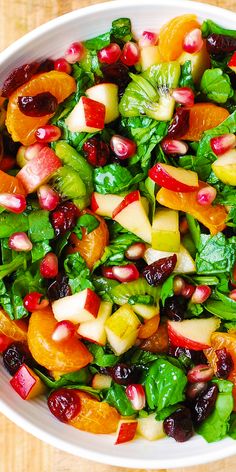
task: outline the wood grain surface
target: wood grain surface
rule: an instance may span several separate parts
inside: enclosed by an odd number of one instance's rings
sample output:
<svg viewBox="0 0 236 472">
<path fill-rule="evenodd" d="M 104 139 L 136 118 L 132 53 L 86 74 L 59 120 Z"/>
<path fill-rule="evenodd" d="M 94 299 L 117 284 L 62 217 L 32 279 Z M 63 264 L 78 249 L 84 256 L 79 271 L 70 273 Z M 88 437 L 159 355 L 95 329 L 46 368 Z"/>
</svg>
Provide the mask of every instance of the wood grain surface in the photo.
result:
<svg viewBox="0 0 236 472">
<path fill-rule="evenodd" d="M 0 415 L 0 472 L 111 472 L 132 472 L 133 469 L 113 467 L 99 464 L 71 456 L 52 447 L 47 445 L 31 436 L 9 421 L 4 416 Z M 25 33 L 33 29 L 46 21 L 75 9 L 99 2 L 99 0 L 0 0 L 0 51 Z M 212 464 L 188 468 L 172 469 L 172 472 L 236 472 L 236 456 L 228 459 L 212 463 Z M 236 11 L 236 0 L 210 0 L 201 2 L 221 6 Z M 142 472 L 139 468 L 135 472 Z"/>
</svg>

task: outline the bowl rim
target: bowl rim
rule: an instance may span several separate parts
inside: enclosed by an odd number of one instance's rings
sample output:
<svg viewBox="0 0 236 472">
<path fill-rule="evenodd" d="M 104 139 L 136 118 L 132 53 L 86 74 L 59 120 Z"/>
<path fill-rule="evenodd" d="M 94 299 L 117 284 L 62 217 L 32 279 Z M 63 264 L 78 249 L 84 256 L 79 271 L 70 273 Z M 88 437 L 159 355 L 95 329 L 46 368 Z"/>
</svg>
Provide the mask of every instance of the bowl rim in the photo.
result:
<svg viewBox="0 0 236 472">
<path fill-rule="evenodd" d="M 108 453 L 99 452 L 95 451 L 88 447 L 71 444 L 67 441 L 61 438 L 57 438 L 52 434 L 35 425 L 33 421 L 27 419 L 0 398 L 0 412 L 22 429 L 44 442 L 67 453 L 79 456 L 84 459 L 90 460 L 105 464 L 122 467 L 150 469 L 165 468 L 187 467 L 197 465 L 204 464 L 222 459 L 236 454 L 236 445 L 233 440 L 227 441 L 227 444 L 214 452 L 214 458 L 210 448 L 204 453 L 179 458 L 155 459 L 136 459 L 133 457 L 122 457 L 122 455 L 112 455 Z M 127 0 L 116 0 L 112 1 L 100 3 L 77 9 L 53 19 L 45 23 L 30 31 L 10 45 L 0 53 L 0 67 L 4 62 L 8 60 L 32 40 L 39 38 L 49 30 L 52 31 L 62 25 L 76 18 L 80 20 L 85 16 L 102 12 L 107 10 L 112 11 L 127 6 Z M 200 3 L 195 1 L 183 0 L 129 0 L 129 7 L 140 5 L 155 7 L 162 6 L 164 2 L 165 7 L 176 6 L 176 2 L 183 8 L 190 12 L 201 14 L 205 13 L 218 15 L 222 14 L 224 20 L 229 19 L 232 24 L 232 16 L 236 18 L 236 12 L 205 3 Z"/>
</svg>

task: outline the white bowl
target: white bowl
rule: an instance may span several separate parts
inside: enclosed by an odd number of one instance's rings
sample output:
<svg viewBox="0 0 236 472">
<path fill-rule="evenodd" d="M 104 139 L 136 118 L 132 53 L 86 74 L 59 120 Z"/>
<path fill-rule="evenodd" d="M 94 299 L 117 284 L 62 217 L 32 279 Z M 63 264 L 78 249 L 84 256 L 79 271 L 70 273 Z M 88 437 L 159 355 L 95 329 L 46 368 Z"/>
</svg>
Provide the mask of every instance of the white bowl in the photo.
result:
<svg viewBox="0 0 236 472">
<path fill-rule="evenodd" d="M 169 438 L 153 442 L 149 442 L 141 439 L 122 445 L 114 446 L 114 436 L 96 435 L 81 432 L 56 420 L 50 413 L 46 405 L 45 399 L 38 399 L 27 402 L 22 400 L 10 387 L 8 383 L 10 377 L 1 365 L 0 370 L 0 411 L 11 420 L 30 433 L 42 440 L 60 449 L 87 459 L 118 466 L 149 469 L 184 467 L 208 462 L 220 459 L 236 453 L 236 442 L 230 439 L 226 439 L 217 443 L 207 444 L 201 437 L 197 435 L 187 442 L 180 444 Z M 137 33 L 147 30 L 157 30 L 164 23 L 172 17 L 186 13 L 196 13 L 201 21 L 206 18 L 210 18 L 222 25 L 229 28 L 236 28 L 236 14 L 213 6 L 193 2 L 177 0 L 122 0 L 109 3 L 96 5 L 67 14 L 40 27 L 23 37 L 0 54 L 0 84 L 15 67 L 24 63 L 49 57 L 55 58 L 61 56 L 69 44 L 75 40 L 84 40 L 107 31 L 110 27 L 112 20 L 121 17 L 128 17 L 132 19 L 133 30 Z"/>
</svg>

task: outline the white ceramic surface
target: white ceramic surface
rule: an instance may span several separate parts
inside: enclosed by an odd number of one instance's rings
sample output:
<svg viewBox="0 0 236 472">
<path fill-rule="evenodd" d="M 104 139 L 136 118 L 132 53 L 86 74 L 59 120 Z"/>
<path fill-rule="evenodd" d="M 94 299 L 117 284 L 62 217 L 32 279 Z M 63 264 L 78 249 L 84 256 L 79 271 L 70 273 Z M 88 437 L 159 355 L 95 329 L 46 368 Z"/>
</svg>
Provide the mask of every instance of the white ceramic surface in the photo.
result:
<svg viewBox="0 0 236 472">
<path fill-rule="evenodd" d="M 165 439 L 154 442 L 150 442 L 139 439 L 124 445 L 114 446 L 114 436 L 97 436 L 84 433 L 58 422 L 49 412 L 44 399 L 38 399 L 28 402 L 22 400 L 8 385 L 9 376 L 0 365 L 0 411 L 25 430 L 46 442 L 65 451 L 82 457 L 100 462 L 119 466 L 148 469 L 169 468 L 195 465 L 220 459 L 236 453 L 236 442 L 229 438 L 217 443 L 207 444 L 201 437 L 196 436 L 186 443 L 180 444 L 171 439 Z M 229 28 L 236 28 L 236 14 L 213 6 L 188 1 L 174 0 L 122 0 L 96 5 L 70 13 L 54 20 L 38 28 L 16 42 L 0 54 L 0 88 L 2 82 L 11 70 L 22 63 L 49 57 L 59 57 L 73 40 L 84 40 L 109 30 L 112 20 L 121 17 L 131 17 L 134 32 L 139 33 L 144 30 L 157 30 L 165 22 L 172 17 L 186 13 L 196 13 L 201 21 L 206 18 L 210 18 Z"/>
</svg>

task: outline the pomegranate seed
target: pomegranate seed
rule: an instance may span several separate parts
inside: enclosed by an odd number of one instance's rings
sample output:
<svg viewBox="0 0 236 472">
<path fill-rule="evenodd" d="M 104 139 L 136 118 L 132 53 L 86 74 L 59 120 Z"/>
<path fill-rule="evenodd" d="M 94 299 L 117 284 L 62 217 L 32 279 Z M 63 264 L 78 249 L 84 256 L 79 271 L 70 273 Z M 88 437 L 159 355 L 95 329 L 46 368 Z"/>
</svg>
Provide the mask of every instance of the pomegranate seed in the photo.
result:
<svg viewBox="0 0 236 472">
<path fill-rule="evenodd" d="M 236 137 L 233 133 L 229 133 L 219 136 L 215 137 L 210 140 L 210 144 L 213 151 L 217 156 L 221 156 L 222 155 L 228 151 L 234 148 L 236 144 Z"/>
<path fill-rule="evenodd" d="M 181 235 L 185 235 L 188 232 L 189 228 L 187 220 L 184 216 L 183 218 L 180 219 L 179 228 Z"/>
<path fill-rule="evenodd" d="M 53 278 L 57 276 L 58 274 L 58 259 L 56 255 L 54 253 L 50 252 L 51 253 L 46 254 L 42 260 L 40 264 L 40 273 L 43 278 Z"/>
<path fill-rule="evenodd" d="M 205 206 L 209 206 L 215 200 L 217 193 L 216 189 L 215 188 L 210 186 L 206 186 L 198 191 L 197 196 L 197 201 L 200 205 Z"/>
<path fill-rule="evenodd" d="M 98 58 L 101 63 L 112 64 L 116 62 L 119 58 L 121 54 L 121 50 L 118 44 L 116 43 L 110 43 L 109 45 L 103 48 L 97 52 L 97 54 Z"/>
<path fill-rule="evenodd" d="M 186 35 L 183 42 L 183 47 L 184 51 L 189 53 L 192 54 L 198 52 L 202 49 L 203 44 L 203 40 L 201 31 L 199 28 L 195 28 L 197 29 L 194 29 L 188 33 Z"/>
<path fill-rule="evenodd" d="M 187 378 L 190 383 L 201 382 L 207 382 L 213 378 L 214 373 L 213 369 L 206 364 L 199 364 L 191 369 L 187 374 Z"/>
<path fill-rule="evenodd" d="M 27 310 L 30 312 L 34 312 L 34 311 L 43 309 L 47 307 L 49 303 L 49 301 L 45 299 L 41 301 L 41 296 L 42 298 L 43 294 L 36 292 L 30 292 L 25 296 L 23 300 L 23 304 L 26 310 Z"/>
<path fill-rule="evenodd" d="M 135 280 L 139 278 L 139 273 L 135 265 L 133 264 L 129 264 L 125 266 L 113 266 L 112 270 L 115 279 L 121 282 L 126 282 Z"/>
<path fill-rule="evenodd" d="M 206 285 L 200 285 L 196 287 L 194 292 L 191 298 L 191 302 L 195 304 L 200 303 L 204 303 L 210 296 L 212 291 L 210 287 Z"/>
<path fill-rule="evenodd" d="M 235 301 L 236 301 L 236 289 L 233 289 L 229 294 L 229 298 Z"/>
<path fill-rule="evenodd" d="M 186 396 L 191 400 L 195 399 L 198 395 L 202 393 L 207 387 L 207 382 L 194 382 L 196 383 L 190 384 L 188 385 L 186 391 Z"/>
<path fill-rule="evenodd" d="M 173 288 L 174 294 L 177 295 L 181 295 L 183 290 L 185 287 L 185 282 L 183 278 L 179 276 L 176 276 L 174 279 Z"/>
<path fill-rule="evenodd" d="M 128 247 L 129 248 L 125 251 L 125 255 L 127 259 L 133 260 L 137 260 L 142 259 L 146 250 L 146 246 L 145 243 L 135 243 Z"/>
<path fill-rule="evenodd" d="M 52 189 L 49 185 L 45 184 L 45 185 L 40 186 L 38 190 L 37 191 L 40 207 L 45 210 L 51 211 L 55 209 L 59 203 L 59 196 L 57 192 Z"/>
<path fill-rule="evenodd" d="M 139 40 L 139 46 L 142 48 L 150 46 L 156 45 L 158 41 L 158 36 L 156 33 L 148 31 L 143 31 L 142 34 L 141 38 Z"/>
<path fill-rule="evenodd" d="M 14 157 L 10 155 L 4 155 L 1 160 L 0 163 L 0 170 L 7 172 L 12 169 L 16 165 L 16 161 L 15 157 Z"/>
<path fill-rule="evenodd" d="M 75 325 L 71 322 L 67 320 L 64 320 L 57 323 L 52 335 L 52 339 L 56 342 L 67 341 L 74 336 L 75 332 Z"/>
<path fill-rule="evenodd" d="M 138 45 L 135 43 L 130 41 L 125 44 L 122 51 L 121 56 L 120 58 L 122 63 L 128 66 L 132 66 L 136 64 L 139 60 L 140 53 Z"/>
<path fill-rule="evenodd" d="M 51 220 L 56 236 L 61 236 L 67 232 L 68 231 L 73 229 L 76 224 L 78 213 L 78 209 L 72 202 L 68 201 L 67 202 L 59 204 L 57 208 L 55 209 L 51 215 Z"/>
<path fill-rule="evenodd" d="M 65 58 L 61 57 L 54 61 L 54 68 L 56 71 L 63 72 L 71 75 L 72 69 L 71 65 L 67 62 Z"/>
<path fill-rule="evenodd" d="M 3 353 L 8 347 L 12 342 L 12 339 L 8 337 L 2 333 L 0 333 L 0 353 Z"/>
<path fill-rule="evenodd" d="M 52 392 L 48 398 L 48 406 L 52 414 L 59 420 L 66 423 L 76 417 L 80 412 L 81 408 L 81 404 L 80 399 L 76 392 L 71 389 L 62 388 L 53 392 Z"/>
<path fill-rule="evenodd" d="M 126 159 L 132 157 L 136 152 L 136 143 L 133 141 L 127 138 L 123 137 L 119 135 L 115 135 L 111 138 L 110 142 L 110 146 L 112 150 L 119 158 L 120 159 Z"/>
<path fill-rule="evenodd" d="M 174 90 L 173 89 L 172 95 L 176 102 L 182 105 L 188 106 L 191 107 L 194 105 L 194 93 L 192 89 L 188 87 L 181 87 Z"/>
<path fill-rule="evenodd" d="M 134 410 L 142 410 L 145 406 L 146 402 L 146 398 L 144 389 L 142 385 L 140 384 L 130 384 L 126 389 L 126 395 L 127 397 L 130 401 Z"/>
<path fill-rule="evenodd" d="M 69 64 L 73 64 L 79 61 L 83 58 L 85 51 L 85 49 L 82 43 L 80 42 L 75 42 L 71 44 L 65 53 L 65 58 L 66 60 Z"/>
<path fill-rule="evenodd" d="M 46 146 L 42 143 L 37 143 L 37 142 L 25 148 L 24 158 L 28 161 L 36 157 L 38 157 L 39 152 Z"/>
<path fill-rule="evenodd" d="M 26 208 L 26 200 L 24 196 L 20 194 L 2 193 L 0 193 L 0 206 L 4 207 L 7 210 L 14 213 L 22 213 Z"/>
<path fill-rule="evenodd" d="M 184 155 L 186 154 L 188 150 L 188 146 L 185 142 L 178 140 L 174 139 L 164 138 L 161 143 L 161 146 L 163 150 L 166 154 L 175 154 Z"/>
<path fill-rule="evenodd" d="M 187 299 L 191 298 L 193 294 L 195 291 L 195 287 L 193 285 L 186 283 L 185 284 L 185 285 L 182 290 L 181 293 L 182 296 Z"/>
<path fill-rule="evenodd" d="M 44 125 L 46 126 L 39 127 L 35 132 L 35 137 L 38 142 L 44 143 L 57 141 L 61 136 L 61 129 L 54 125 Z"/>
<path fill-rule="evenodd" d="M 113 269 L 112 267 L 104 266 L 102 268 L 102 275 L 107 278 L 110 279 L 116 279 L 116 278 L 113 273 Z"/>
<path fill-rule="evenodd" d="M 31 242 L 26 233 L 22 232 L 16 232 L 11 235 L 8 242 L 8 245 L 10 249 L 20 252 L 23 251 L 31 251 L 33 246 Z"/>
</svg>

